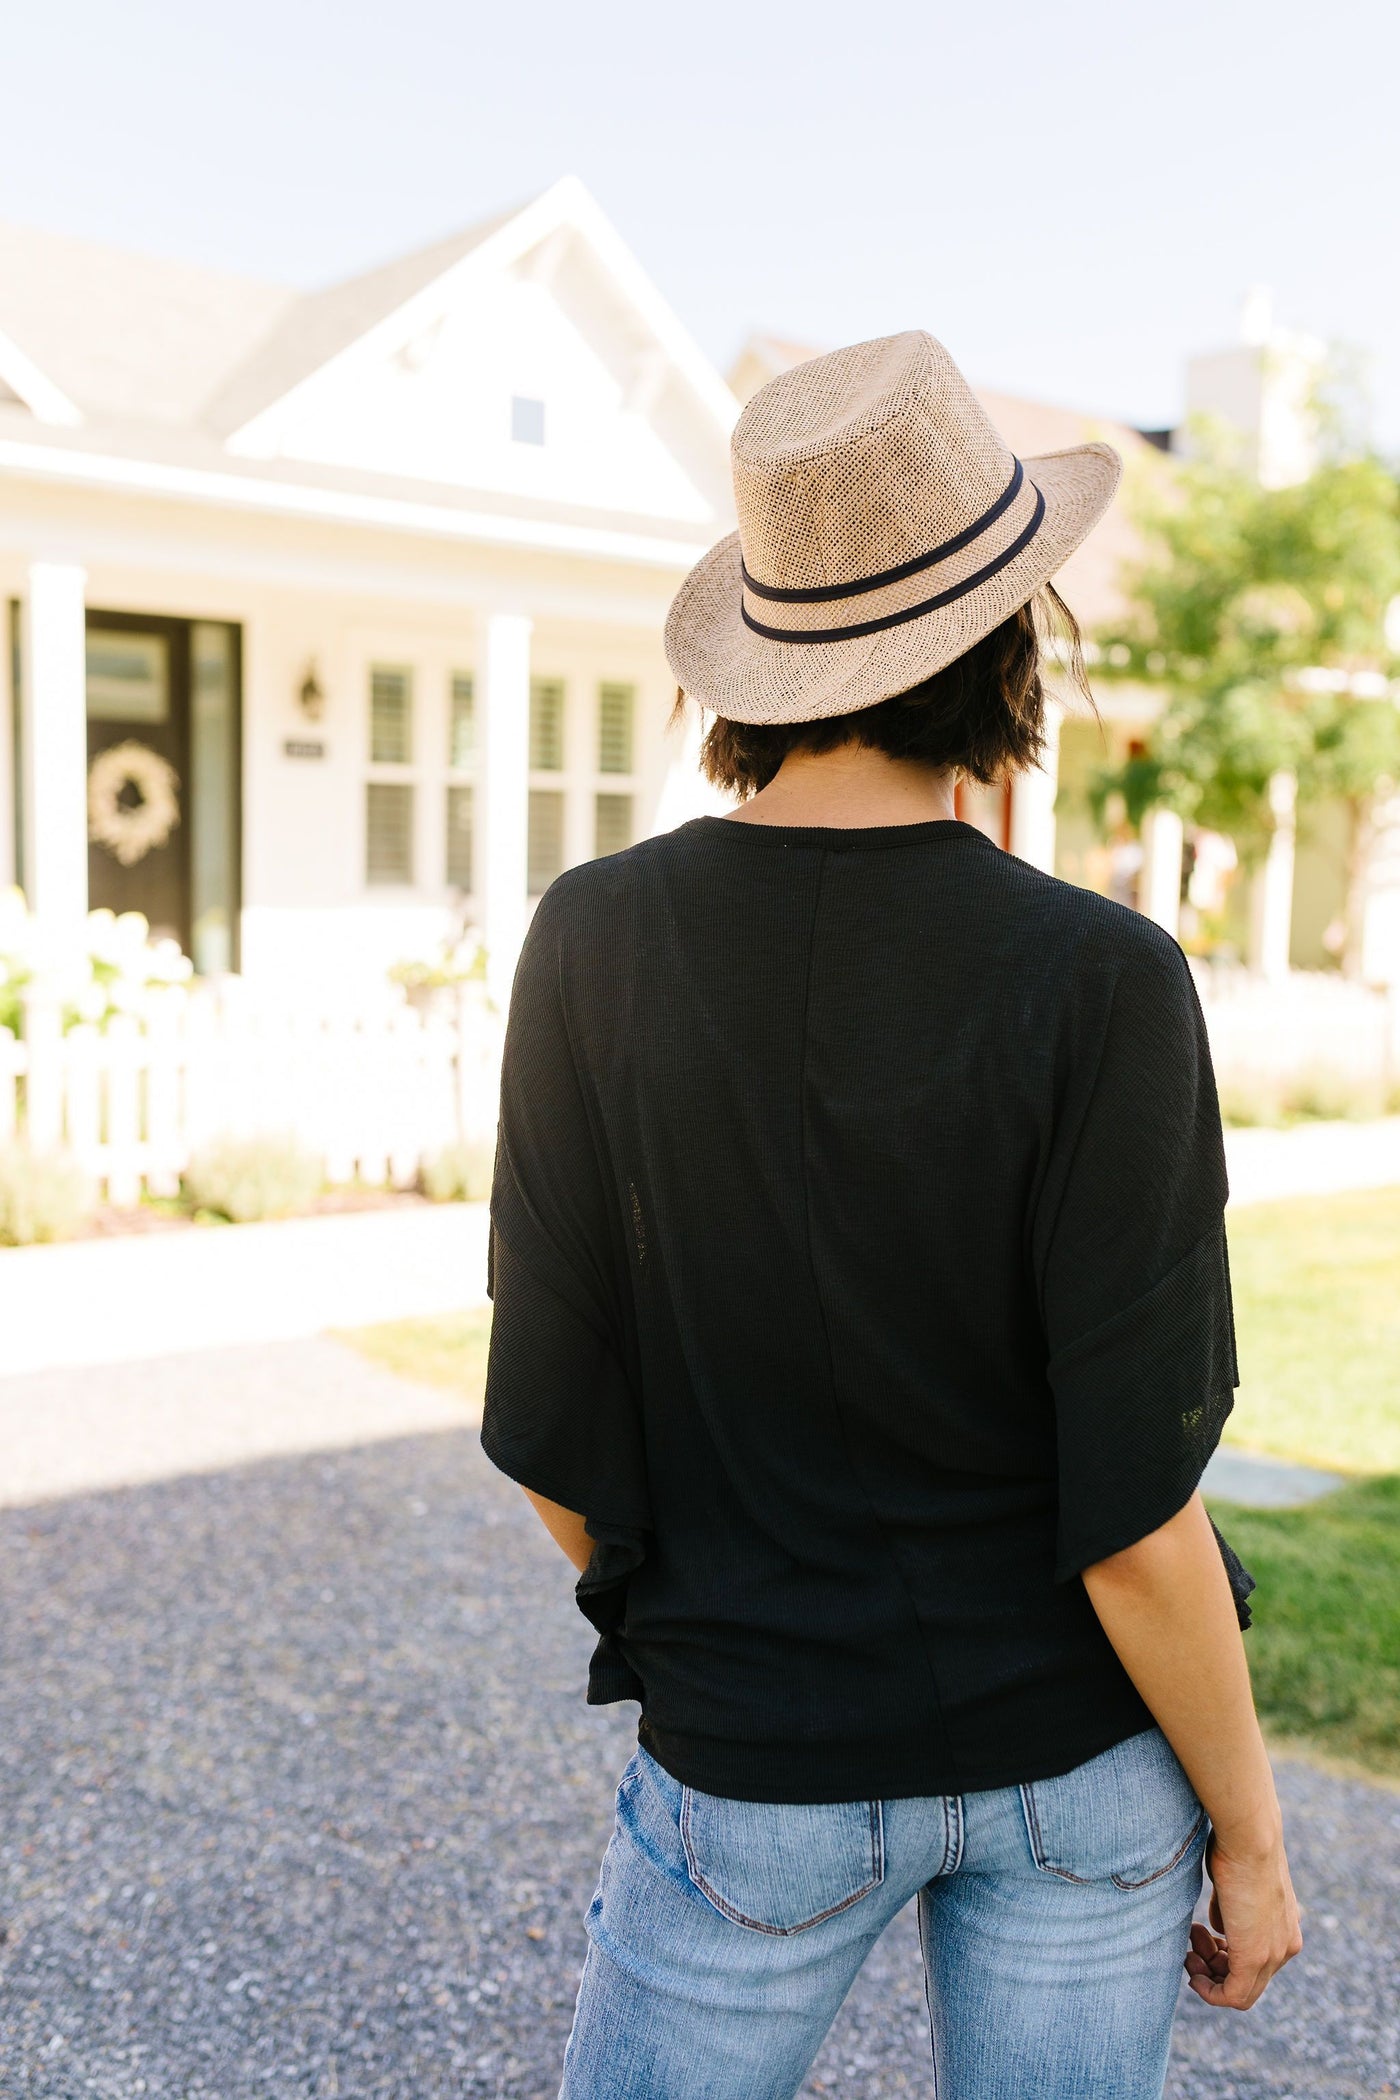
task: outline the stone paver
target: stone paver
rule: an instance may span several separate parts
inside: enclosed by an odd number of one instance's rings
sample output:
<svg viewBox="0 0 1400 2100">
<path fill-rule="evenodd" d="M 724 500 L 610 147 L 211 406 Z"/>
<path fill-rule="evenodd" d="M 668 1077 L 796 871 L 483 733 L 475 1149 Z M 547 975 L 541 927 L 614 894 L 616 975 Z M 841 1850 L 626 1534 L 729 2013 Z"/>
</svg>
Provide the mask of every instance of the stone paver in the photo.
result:
<svg viewBox="0 0 1400 2100">
<path fill-rule="evenodd" d="M 1276 1459 L 1223 1445 L 1211 1456 L 1202 1479 L 1204 1493 L 1253 1508 L 1294 1508 L 1322 1497 L 1345 1484 L 1345 1475 Z"/>
<path fill-rule="evenodd" d="M 552 2099 L 583 1946 L 582 1920 L 610 1819 L 612 1786 L 631 1746 L 634 1709 L 587 1709 L 580 1692 L 590 1635 L 571 1605 L 567 1573 L 517 1493 L 485 1463 L 473 1430 L 439 1428 L 346 1450 L 286 1456 L 0 1512 L 0 2091 L 28 2100 L 237 2100 L 272 2093 L 331 2100 Z M 1171 2100 L 1344 2100 L 1400 2089 L 1400 1795 L 1284 1763 L 1280 1773 L 1310 1944 L 1253 2015 L 1237 2020 L 1184 2003 Z M 808 2083 L 808 2095 L 930 2095 L 916 1945 L 906 1913 L 869 1962 Z M 251 1375 L 248 1363 L 185 1372 L 191 1408 L 211 1380 Z M 288 1409 L 296 1410 L 295 1366 L 283 1355 L 275 1371 Z M 59 1383 L 24 1379 L 33 1397 L 61 1406 Z"/>
</svg>

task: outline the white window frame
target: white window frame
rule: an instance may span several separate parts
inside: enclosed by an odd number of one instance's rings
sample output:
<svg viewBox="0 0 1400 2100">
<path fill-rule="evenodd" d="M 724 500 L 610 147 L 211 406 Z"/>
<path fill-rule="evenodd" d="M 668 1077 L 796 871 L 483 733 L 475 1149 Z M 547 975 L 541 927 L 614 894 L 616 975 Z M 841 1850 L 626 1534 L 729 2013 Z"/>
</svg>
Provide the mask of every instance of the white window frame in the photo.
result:
<svg viewBox="0 0 1400 2100">
<path fill-rule="evenodd" d="M 478 862 L 478 849 L 481 831 L 480 744 L 480 677 L 474 668 L 461 661 L 449 663 L 444 675 L 441 783 L 437 790 L 440 798 L 442 828 L 441 879 L 444 890 L 450 895 L 469 903 L 478 899 L 480 870 Z M 450 882 L 448 874 L 448 790 L 468 786 L 472 792 L 472 884 L 465 890 Z M 459 678 L 470 678 L 473 692 L 473 742 L 470 762 L 464 766 L 453 762 L 451 747 L 454 681 Z"/>
</svg>

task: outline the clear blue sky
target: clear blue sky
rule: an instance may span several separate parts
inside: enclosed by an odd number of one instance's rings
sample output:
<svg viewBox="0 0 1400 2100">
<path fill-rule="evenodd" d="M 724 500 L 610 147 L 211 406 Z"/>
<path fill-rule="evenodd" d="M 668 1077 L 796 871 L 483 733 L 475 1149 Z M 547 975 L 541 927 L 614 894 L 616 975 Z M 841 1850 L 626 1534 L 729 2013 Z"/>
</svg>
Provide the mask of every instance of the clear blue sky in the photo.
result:
<svg viewBox="0 0 1400 2100">
<path fill-rule="evenodd" d="M 724 364 L 752 325 L 828 345 L 915 324 L 932 328 L 980 382 L 1154 424 L 1177 416 L 1185 354 L 1234 339 L 1240 298 L 1255 281 L 1273 286 L 1279 319 L 1368 352 L 1378 437 L 1400 450 L 1400 11 L 1391 0 L 1005 0 L 775 4 L 468 0 L 21 0 L 8 14 L 0 86 L 0 216 L 308 286 L 360 269 L 535 192 L 568 170 L 583 177 L 706 349 Z"/>
</svg>

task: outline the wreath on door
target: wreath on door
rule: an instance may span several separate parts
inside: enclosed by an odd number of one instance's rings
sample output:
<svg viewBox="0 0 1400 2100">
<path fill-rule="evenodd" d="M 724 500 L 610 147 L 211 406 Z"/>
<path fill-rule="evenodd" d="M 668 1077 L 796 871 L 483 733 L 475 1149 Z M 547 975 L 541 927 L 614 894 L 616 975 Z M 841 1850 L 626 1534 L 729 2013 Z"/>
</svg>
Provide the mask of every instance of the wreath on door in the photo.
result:
<svg viewBox="0 0 1400 2100">
<path fill-rule="evenodd" d="M 179 775 L 163 756 L 130 739 L 102 751 L 93 760 L 88 774 L 87 793 L 89 839 L 106 847 L 123 867 L 134 866 L 152 850 L 163 847 L 180 821 L 178 794 Z"/>
</svg>

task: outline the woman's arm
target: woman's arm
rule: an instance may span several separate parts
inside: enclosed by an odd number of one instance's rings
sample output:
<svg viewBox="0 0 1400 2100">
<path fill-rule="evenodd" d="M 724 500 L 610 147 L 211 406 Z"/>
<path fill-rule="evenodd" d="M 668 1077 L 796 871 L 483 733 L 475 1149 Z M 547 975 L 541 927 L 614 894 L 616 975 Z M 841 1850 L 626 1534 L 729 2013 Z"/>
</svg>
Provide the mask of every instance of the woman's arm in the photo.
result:
<svg viewBox="0 0 1400 2100">
<path fill-rule="evenodd" d="M 594 1543 L 586 1530 L 583 1517 L 527 1488 L 523 1490 L 555 1542 L 580 1573 L 586 1568 L 591 1557 Z"/>
<path fill-rule="evenodd" d="M 1214 1886 L 1209 1917 L 1223 1944 L 1199 1925 L 1192 1928 L 1193 1950 L 1186 1963 L 1193 1991 L 1211 2004 L 1243 2010 L 1254 2004 L 1278 1969 L 1301 1950 L 1302 1942 L 1273 1777 L 1254 1710 L 1248 1670 L 1229 1582 L 1205 1508 L 1198 1492 L 1170 1521 L 1137 1543 L 1081 1571 L 1090 1601 L 1124 1667 L 1180 1760 L 1213 1824 L 1206 1863 Z"/>
</svg>

